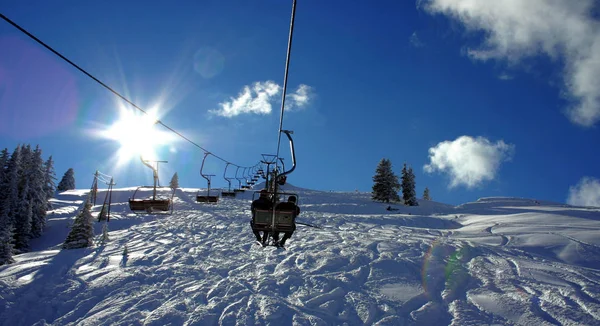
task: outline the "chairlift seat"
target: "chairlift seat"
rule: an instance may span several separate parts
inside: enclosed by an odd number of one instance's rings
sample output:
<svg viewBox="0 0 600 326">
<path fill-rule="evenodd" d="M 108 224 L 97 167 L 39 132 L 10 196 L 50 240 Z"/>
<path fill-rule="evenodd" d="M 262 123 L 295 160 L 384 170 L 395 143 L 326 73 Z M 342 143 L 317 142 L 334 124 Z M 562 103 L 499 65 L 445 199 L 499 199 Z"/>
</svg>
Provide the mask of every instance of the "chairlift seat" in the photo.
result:
<svg viewBox="0 0 600 326">
<path fill-rule="evenodd" d="M 274 229 L 272 229 L 273 211 L 269 210 L 255 210 L 253 217 L 253 228 L 258 231 L 281 232 L 287 232 L 294 230 L 295 211 L 290 211 L 276 210 L 275 213 Z"/>
<path fill-rule="evenodd" d="M 236 196 L 236 192 L 222 191 L 221 195 L 224 197 L 234 197 Z"/>
<path fill-rule="evenodd" d="M 171 208 L 171 199 L 159 199 L 155 200 L 149 199 L 143 199 L 139 200 L 133 199 L 129 199 L 129 205 L 131 210 L 135 212 L 138 211 L 152 211 L 156 210 L 161 211 L 169 211 Z"/>
<path fill-rule="evenodd" d="M 218 202 L 218 196 L 204 196 L 198 195 L 196 196 L 197 202 L 205 202 L 214 203 Z"/>
<path fill-rule="evenodd" d="M 167 212 L 171 214 L 173 210 L 173 199 L 175 191 L 173 188 L 167 187 L 139 186 L 134 192 L 131 198 L 129 198 L 129 209 L 134 213 L 148 212 L 146 213 L 159 212 Z M 152 196 L 148 197 L 144 197 L 138 193 L 141 189 L 143 193 L 143 189 L 153 189 L 153 191 L 159 190 L 162 191 L 168 190 L 170 194 L 169 194 L 167 198 L 163 192 L 163 195 Z"/>
</svg>

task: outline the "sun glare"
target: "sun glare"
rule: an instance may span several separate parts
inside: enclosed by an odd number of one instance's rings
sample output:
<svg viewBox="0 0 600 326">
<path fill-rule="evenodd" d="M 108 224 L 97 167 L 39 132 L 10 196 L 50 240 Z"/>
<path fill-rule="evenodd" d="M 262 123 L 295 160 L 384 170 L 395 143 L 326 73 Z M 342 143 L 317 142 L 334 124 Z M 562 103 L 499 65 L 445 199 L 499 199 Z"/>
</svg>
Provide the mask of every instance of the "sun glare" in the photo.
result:
<svg viewBox="0 0 600 326">
<path fill-rule="evenodd" d="M 141 156 L 146 160 L 153 160 L 157 159 L 155 149 L 161 145 L 166 145 L 173 141 L 173 135 L 162 132 L 156 129 L 161 127 L 156 125 L 157 119 L 155 115 L 149 112 L 149 114 L 138 114 L 134 111 L 121 108 L 120 119 L 107 129 L 102 132 L 103 137 L 120 142 L 120 147 L 118 153 L 116 153 L 118 166 L 122 165 L 133 159 L 137 159 Z"/>
</svg>

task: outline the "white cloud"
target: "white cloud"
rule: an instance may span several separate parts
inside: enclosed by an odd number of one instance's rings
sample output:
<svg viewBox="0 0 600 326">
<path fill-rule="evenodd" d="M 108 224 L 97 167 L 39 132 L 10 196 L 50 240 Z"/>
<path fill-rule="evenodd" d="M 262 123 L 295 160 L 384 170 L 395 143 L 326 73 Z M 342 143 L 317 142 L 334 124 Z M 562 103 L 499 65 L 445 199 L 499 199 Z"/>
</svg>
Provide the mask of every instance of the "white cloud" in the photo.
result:
<svg viewBox="0 0 600 326">
<path fill-rule="evenodd" d="M 302 109 L 308 105 L 313 96 L 313 91 L 311 87 L 302 83 L 296 90 L 296 91 L 287 95 L 286 100 L 287 105 L 286 106 L 286 110 Z"/>
<path fill-rule="evenodd" d="M 241 92 L 239 93 L 237 98 L 232 98 L 228 101 L 219 104 L 220 108 L 219 110 L 210 110 L 209 112 L 226 117 L 234 117 L 240 114 L 248 113 L 261 114 L 269 114 L 272 110 L 271 100 L 280 92 L 280 86 L 270 80 L 265 82 L 256 82 L 251 86 L 245 86 Z"/>
<path fill-rule="evenodd" d="M 468 188 L 472 188 L 477 186 L 485 181 L 494 180 L 500 165 L 503 161 L 510 160 L 514 151 L 514 145 L 504 143 L 502 140 L 492 144 L 488 139 L 481 137 L 474 138 L 469 136 L 462 136 L 453 141 L 444 141 L 429 149 L 429 155 L 430 163 L 424 166 L 424 170 L 429 173 L 438 171 L 449 175 L 451 179 L 450 187 L 455 187 L 460 185 L 464 185 Z"/>
<path fill-rule="evenodd" d="M 588 177 L 583 177 L 576 186 L 570 187 L 569 191 L 569 195 L 567 201 L 568 204 L 578 206 L 591 206 L 600 207 L 600 180 L 594 178 Z"/>
<path fill-rule="evenodd" d="M 209 110 L 210 113 L 230 118 L 243 114 L 262 114 L 264 115 L 272 113 L 272 105 L 274 101 L 280 100 L 278 96 L 281 94 L 282 87 L 272 81 L 266 81 L 264 82 L 256 82 L 249 86 L 245 86 L 236 98 L 229 98 L 231 100 L 219 103 L 219 110 Z M 312 87 L 301 84 L 296 91 L 287 95 L 286 102 L 286 109 L 291 110 L 295 108 L 303 108 L 308 104 L 312 96 Z"/>
<path fill-rule="evenodd" d="M 565 93 L 572 101 L 572 105 L 567 108 L 567 115 L 572 122 L 584 126 L 591 126 L 600 120 L 600 22 L 593 17 L 594 0 L 567 1 L 563 0 L 496 0 L 490 1 L 468 0 L 420 0 L 428 12 L 447 15 L 463 23 L 469 31 L 485 31 L 485 40 L 479 48 L 467 50 L 470 57 L 479 60 L 496 59 L 516 63 L 525 58 L 545 55 L 557 61 L 564 62 L 563 80 Z"/>
</svg>

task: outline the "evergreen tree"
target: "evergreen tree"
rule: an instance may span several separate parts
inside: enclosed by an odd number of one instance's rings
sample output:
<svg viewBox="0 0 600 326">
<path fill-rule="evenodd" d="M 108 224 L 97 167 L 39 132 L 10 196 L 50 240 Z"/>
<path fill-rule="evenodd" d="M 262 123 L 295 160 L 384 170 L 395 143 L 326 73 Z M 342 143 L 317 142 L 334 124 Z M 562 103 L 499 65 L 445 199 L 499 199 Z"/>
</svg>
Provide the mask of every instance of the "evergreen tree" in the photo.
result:
<svg viewBox="0 0 600 326">
<path fill-rule="evenodd" d="M 54 163 L 51 155 L 44 164 L 44 169 L 45 173 L 44 180 L 44 190 L 46 194 L 47 209 L 52 209 L 51 203 L 49 200 L 54 197 L 54 194 L 56 190 L 56 183 L 55 185 L 56 176 L 54 168 Z"/>
<path fill-rule="evenodd" d="M 100 242 L 103 246 L 104 245 L 110 240 L 109 237 L 107 223 L 104 223 L 103 225 L 102 236 Z"/>
<path fill-rule="evenodd" d="M 372 199 L 376 201 L 380 201 L 388 203 L 391 201 L 399 201 L 398 190 L 399 192 L 400 186 L 397 175 L 393 174 L 391 160 L 383 158 L 379 163 L 376 169 L 376 172 L 373 178 L 374 185 L 373 186 Z"/>
<path fill-rule="evenodd" d="M 93 245 L 93 239 L 94 235 L 93 228 L 93 218 L 91 212 L 91 204 L 88 197 L 85 204 L 83 208 L 76 217 L 71 230 L 63 244 L 63 249 L 75 249 L 80 248 L 89 247 Z"/>
<path fill-rule="evenodd" d="M 75 189 L 75 183 L 74 172 L 73 168 L 69 168 L 65 173 L 62 178 L 57 187 L 57 190 L 62 192 L 63 191 Z"/>
<path fill-rule="evenodd" d="M 402 170 L 402 174 L 401 178 L 402 182 L 402 191 L 404 204 L 410 206 L 418 206 L 418 202 L 416 198 L 416 194 L 415 187 L 416 187 L 415 178 L 412 168 L 407 168 L 406 163 L 405 163 Z"/>
<path fill-rule="evenodd" d="M 26 177 L 19 196 L 19 200 L 15 211 L 17 212 L 15 219 L 15 232 L 14 236 L 15 242 L 15 251 L 18 253 L 27 252 L 29 249 L 29 241 L 31 237 L 31 229 L 33 210 L 33 202 L 28 198 L 29 188 L 29 180 Z"/>
<path fill-rule="evenodd" d="M 8 216 L 9 223 L 13 228 L 13 239 L 16 238 L 16 224 L 19 213 L 19 190 L 18 192 L 19 184 L 19 167 L 21 164 L 21 147 L 20 145 L 12 152 L 5 171 L 5 182 L 3 188 L 3 193 L 5 197 L 3 208 Z"/>
<path fill-rule="evenodd" d="M 7 167 L 10 156 L 7 147 L 0 152 L 0 203 L 4 203 L 4 199 L 7 197 Z M 0 205 L 0 214 L 2 214 L 6 208 L 4 205 Z"/>
<path fill-rule="evenodd" d="M 423 195 L 423 199 L 426 200 L 431 200 L 430 193 L 429 194 L 429 189 L 426 187 L 424 190 Z"/>
<path fill-rule="evenodd" d="M 25 175 L 29 180 L 29 191 L 27 197 L 31 201 L 32 209 L 31 232 L 31 237 L 34 238 L 40 237 L 46 225 L 47 200 L 45 188 L 45 178 L 44 163 L 42 157 L 42 152 L 38 145 L 35 149 L 30 157 L 30 161 L 27 169 Z"/>
<path fill-rule="evenodd" d="M 8 210 L 4 209 L 5 210 L 0 211 L 0 265 L 9 264 L 14 262 L 13 255 L 13 226 L 11 222 L 9 217 Z M 10 204 L 7 198 L 3 198 L 5 199 L 1 203 L 2 207 L 6 207 L 10 208 Z"/>
<path fill-rule="evenodd" d="M 179 181 L 178 177 L 177 172 L 175 172 L 170 182 L 170 188 L 175 189 L 179 188 Z"/>
</svg>

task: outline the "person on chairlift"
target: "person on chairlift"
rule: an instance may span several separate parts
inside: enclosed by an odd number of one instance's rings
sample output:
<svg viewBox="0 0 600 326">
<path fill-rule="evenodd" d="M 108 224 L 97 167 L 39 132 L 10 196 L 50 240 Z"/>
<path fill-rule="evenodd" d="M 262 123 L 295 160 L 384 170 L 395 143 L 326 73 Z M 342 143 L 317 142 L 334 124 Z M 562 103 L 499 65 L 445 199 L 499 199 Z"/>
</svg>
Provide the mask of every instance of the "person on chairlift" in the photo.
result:
<svg viewBox="0 0 600 326">
<path fill-rule="evenodd" d="M 260 197 L 252 202 L 251 207 L 252 217 L 255 213 L 255 209 L 264 210 L 271 210 L 272 206 L 272 202 L 269 198 L 268 190 L 264 189 L 260 191 Z M 259 231 L 254 228 L 253 220 L 249 223 L 251 224 L 252 230 L 258 242 L 266 243 L 268 236 L 268 231 L 263 231 L 262 239 Z"/>
<path fill-rule="evenodd" d="M 296 204 L 296 196 L 289 196 L 287 202 L 282 202 L 278 204 L 275 208 L 275 210 L 289 211 L 295 211 L 294 222 L 296 217 L 300 214 L 300 208 Z M 284 246 L 287 239 L 291 238 L 292 235 L 296 228 L 295 222 L 293 225 L 293 231 L 285 232 L 283 238 L 279 242 L 279 232 L 274 232 L 273 237 L 274 241 L 280 246 Z"/>
</svg>

